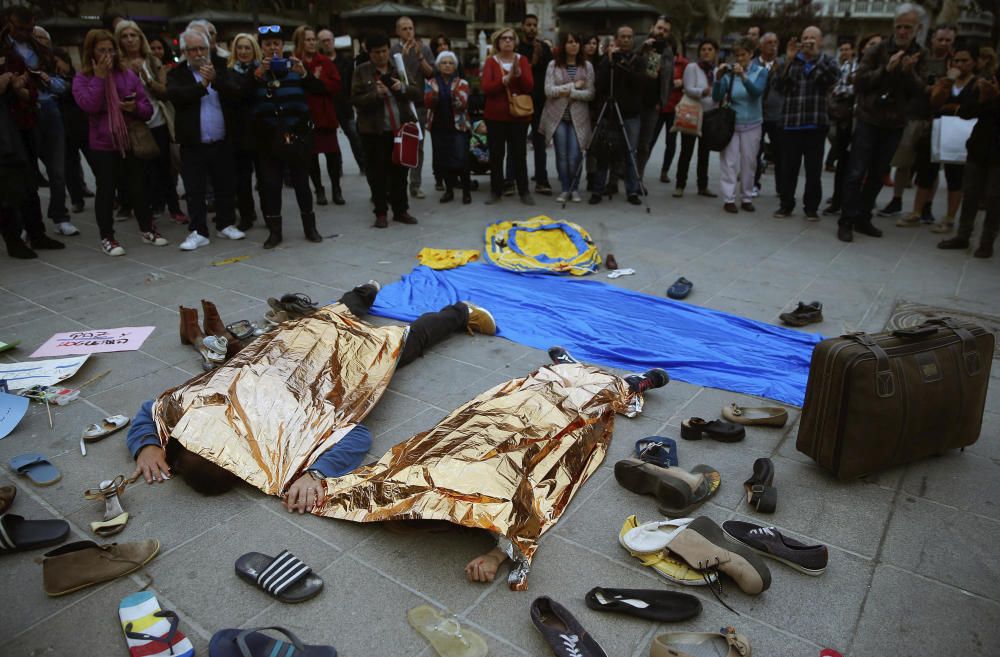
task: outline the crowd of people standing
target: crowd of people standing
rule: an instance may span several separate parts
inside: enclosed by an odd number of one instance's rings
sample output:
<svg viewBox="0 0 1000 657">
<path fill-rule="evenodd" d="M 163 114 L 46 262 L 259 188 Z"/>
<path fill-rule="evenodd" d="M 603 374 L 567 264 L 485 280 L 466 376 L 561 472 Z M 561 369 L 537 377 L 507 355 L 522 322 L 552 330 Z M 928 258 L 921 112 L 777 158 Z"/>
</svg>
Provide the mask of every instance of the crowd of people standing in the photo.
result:
<svg viewBox="0 0 1000 657">
<path fill-rule="evenodd" d="M 474 166 L 489 164 L 488 205 L 516 193 L 524 205 L 535 205 L 535 194 L 554 195 L 557 202 L 601 203 L 624 183 L 625 201 L 639 206 L 649 194 L 645 167 L 665 132 L 660 183 L 674 183 L 674 197 L 685 195 L 692 158 L 698 196 L 718 198 L 725 213 L 755 212 L 763 173 L 773 166 L 778 220 L 794 216 L 797 204 L 810 222 L 825 215 L 838 217 L 838 239 L 883 235 L 872 218 L 895 215 L 900 228 L 925 225 L 947 237 L 939 248 L 968 248 L 980 207 L 987 211 L 975 256 L 989 258 L 1000 224 L 1000 95 L 994 51 L 959 41 L 952 25 L 933 26 L 925 49 L 926 13 L 916 4 L 899 3 L 891 35 L 867 34 L 856 43 L 841 41 L 834 56 L 823 52 L 823 33 L 815 25 L 785 40 L 754 27 L 729 47 L 725 59 L 714 39 L 702 39 L 691 62 L 671 37 L 671 19 L 661 15 L 645 36 L 624 25 L 603 46 L 597 36 L 564 31 L 553 44 L 540 38 L 538 17 L 528 14 L 519 27 L 494 30 L 478 84 L 467 79 L 461 60 L 443 34 L 424 44 L 409 17 L 396 21 L 396 41 L 378 31 L 364 37 L 360 56 L 337 47 L 331 30 L 267 24 L 220 47 L 213 24 L 195 20 L 179 35 L 179 60 L 163 37 L 148 38 L 137 24 L 121 16 L 85 36 L 78 69 L 23 6 L 8 9 L 0 42 L 0 226 L 10 256 L 24 258 L 65 245 L 46 234 L 38 190 L 42 162 L 49 187 L 47 215 L 59 237 L 80 234 L 69 215 L 84 210 L 83 155 L 96 181 L 94 208 L 103 252 L 113 257 L 126 253 L 115 233 L 117 220 L 134 217 L 144 244 L 167 246 L 155 223 L 164 213 L 190 230 L 178 248 L 188 252 L 211 244 L 210 213 L 217 238 L 239 240 L 256 224 L 258 205 L 268 233 L 264 249 L 283 242 L 282 188 L 293 188 L 304 237 L 319 243 L 315 205 L 344 204 L 339 130 L 368 181 L 376 228 L 415 223 L 409 199 L 422 199 L 426 152 L 441 202 L 472 203 Z M 947 210 L 935 220 L 932 203 L 941 165 L 932 151 L 933 121 L 945 115 L 977 120 L 964 162 L 946 161 Z M 875 201 L 893 167 L 896 172 L 893 202 L 877 211 Z M 709 161 L 719 152 L 719 195 L 711 189 Z M 914 183 L 913 212 L 902 214 L 903 192 Z M 549 145 L 553 145 L 557 190 L 549 182 Z M 823 166 L 835 172 L 833 189 L 823 192 Z M 181 209 L 177 180 L 181 179 L 187 212 Z M 488 159 L 472 156 L 488 143 Z M 529 179 L 528 143 L 534 165 Z"/>
</svg>

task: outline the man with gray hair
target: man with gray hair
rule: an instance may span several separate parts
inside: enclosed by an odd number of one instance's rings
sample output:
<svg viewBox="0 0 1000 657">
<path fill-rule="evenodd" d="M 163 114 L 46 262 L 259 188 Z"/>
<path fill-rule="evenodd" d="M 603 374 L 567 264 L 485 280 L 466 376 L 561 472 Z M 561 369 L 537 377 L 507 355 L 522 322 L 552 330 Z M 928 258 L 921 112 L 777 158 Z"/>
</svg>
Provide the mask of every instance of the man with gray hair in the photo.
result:
<svg viewBox="0 0 1000 657">
<path fill-rule="evenodd" d="M 925 11 L 914 3 L 903 3 L 896 9 L 893 36 L 871 49 L 864 56 L 854 76 L 854 88 L 857 98 L 855 131 L 852 143 L 848 168 L 844 183 L 842 213 L 838 227 L 838 240 L 852 242 L 854 232 L 880 238 L 883 232 L 872 224 L 872 211 L 884 177 L 888 173 L 892 158 L 898 148 L 906 121 L 906 109 L 909 101 L 925 91 L 923 57 L 925 53 L 917 42 L 916 37 L 925 19 Z"/>
<path fill-rule="evenodd" d="M 180 45 L 185 61 L 167 74 L 167 95 L 175 109 L 175 140 L 181 148 L 181 170 L 187 197 L 190 233 L 180 246 L 180 250 L 191 251 L 210 244 L 207 222 L 206 192 L 209 179 L 215 192 L 216 224 L 219 236 L 233 240 L 243 239 L 245 235 L 235 225 L 235 168 L 230 132 L 227 128 L 225 85 L 219 86 L 219 78 L 227 73 L 226 60 L 210 56 L 211 39 L 203 29 L 188 28 L 180 37 Z"/>
<path fill-rule="evenodd" d="M 195 29 L 203 31 L 209 37 L 209 47 L 212 58 L 218 57 L 227 58 L 229 53 L 225 48 L 219 48 L 217 42 L 217 30 L 213 23 L 205 19 L 195 19 L 188 24 L 185 30 Z"/>
</svg>

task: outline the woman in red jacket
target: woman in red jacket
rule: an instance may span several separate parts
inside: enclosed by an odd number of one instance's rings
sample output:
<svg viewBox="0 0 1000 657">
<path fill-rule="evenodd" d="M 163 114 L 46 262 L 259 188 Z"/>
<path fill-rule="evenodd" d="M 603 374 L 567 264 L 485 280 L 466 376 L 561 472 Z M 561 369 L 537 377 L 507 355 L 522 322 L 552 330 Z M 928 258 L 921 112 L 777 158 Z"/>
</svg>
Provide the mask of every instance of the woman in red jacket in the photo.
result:
<svg viewBox="0 0 1000 657">
<path fill-rule="evenodd" d="M 524 56 L 516 53 L 517 37 L 514 29 L 506 28 L 497 32 L 493 37 L 493 56 L 487 59 L 483 69 L 481 87 L 486 98 L 484 115 L 487 125 L 490 151 L 491 193 L 486 203 L 493 204 L 500 200 L 503 187 L 505 150 L 509 154 L 513 167 L 514 175 L 522 203 L 529 205 L 535 204 L 528 187 L 526 156 L 527 132 L 532 116 L 513 117 L 509 111 L 510 97 L 523 94 L 530 97 L 534 83 L 530 64 Z"/>
<path fill-rule="evenodd" d="M 328 204 L 322 182 L 322 175 L 319 163 L 319 154 L 326 154 L 326 166 L 331 182 L 331 194 L 334 204 L 344 205 L 340 182 L 342 163 L 337 137 L 338 122 L 333 97 L 341 91 L 341 80 L 339 71 L 330 59 L 318 52 L 318 41 L 315 30 L 311 26 L 304 25 L 297 28 L 293 34 L 294 55 L 302 61 L 311 78 L 311 84 L 304 84 L 311 120 L 314 125 L 315 155 L 310 166 L 310 176 L 316 191 L 316 205 L 323 206 Z"/>
</svg>

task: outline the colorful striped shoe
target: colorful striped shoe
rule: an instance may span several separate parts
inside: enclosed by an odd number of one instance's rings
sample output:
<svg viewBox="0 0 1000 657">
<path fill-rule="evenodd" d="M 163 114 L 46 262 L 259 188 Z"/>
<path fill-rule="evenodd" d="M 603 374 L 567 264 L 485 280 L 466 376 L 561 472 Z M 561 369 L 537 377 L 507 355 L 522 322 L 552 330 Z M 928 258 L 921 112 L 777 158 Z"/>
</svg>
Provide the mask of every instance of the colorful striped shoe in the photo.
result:
<svg viewBox="0 0 1000 657">
<path fill-rule="evenodd" d="M 153 592 L 143 591 L 125 597 L 120 604 L 119 609 L 120 620 L 127 640 L 131 657 L 193 657 L 195 652 L 192 642 L 178 629 L 179 619 L 175 612 L 162 610 Z"/>
</svg>

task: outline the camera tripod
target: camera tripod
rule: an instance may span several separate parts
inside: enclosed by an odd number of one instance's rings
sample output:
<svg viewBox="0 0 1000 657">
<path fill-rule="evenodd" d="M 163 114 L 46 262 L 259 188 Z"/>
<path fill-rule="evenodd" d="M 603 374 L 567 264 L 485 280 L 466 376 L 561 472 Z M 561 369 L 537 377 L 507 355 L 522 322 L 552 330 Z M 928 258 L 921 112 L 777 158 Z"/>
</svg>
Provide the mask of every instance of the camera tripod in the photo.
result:
<svg viewBox="0 0 1000 657">
<path fill-rule="evenodd" d="M 582 149 L 580 161 L 574 174 L 572 188 L 577 188 L 579 183 L 589 150 L 599 130 L 605 130 L 609 127 L 603 123 L 609 107 L 613 108 L 618 121 L 618 125 L 625 143 L 627 156 L 627 166 L 631 166 L 639 185 L 640 194 L 643 199 L 647 215 L 652 213 L 648 201 L 648 191 L 643 182 L 631 145 L 619 105 L 614 95 L 615 68 L 612 57 L 610 76 L 610 92 L 608 98 L 603 103 L 596 122 L 595 127 L 586 146 Z M 563 200 L 562 209 L 566 208 L 567 201 Z M 611 164 L 609 161 L 608 165 L 610 177 Z"/>
</svg>

